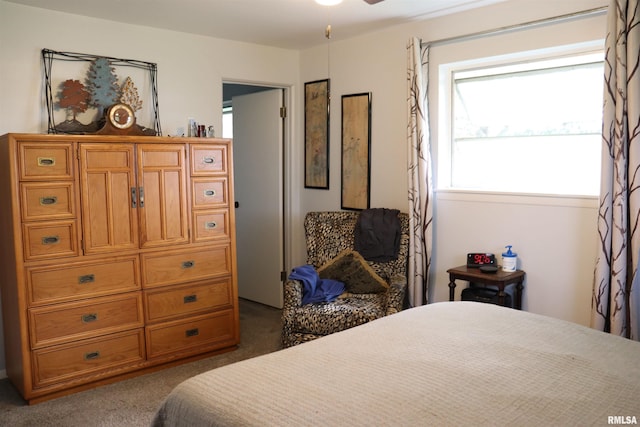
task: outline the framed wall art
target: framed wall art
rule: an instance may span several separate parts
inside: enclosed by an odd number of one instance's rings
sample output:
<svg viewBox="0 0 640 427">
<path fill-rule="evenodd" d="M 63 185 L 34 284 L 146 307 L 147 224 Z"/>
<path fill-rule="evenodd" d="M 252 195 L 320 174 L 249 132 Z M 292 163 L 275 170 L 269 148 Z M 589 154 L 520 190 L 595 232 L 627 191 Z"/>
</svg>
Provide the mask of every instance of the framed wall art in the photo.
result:
<svg viewBox="0 0 640 427">
<path fill-rule="evenodd" d="M 370 204 L 370 171 L 371 139 L 371 93 L 361 93 L 342 96 L 342 149 L 341 208 L 348 210 L 359 210 L 368 209 Z"/>
<path fill-rule="evenodd" d="M 158 106 L 157 77 L 157 64 L 148 62 L 69 52 L 60 52 L 42 48 L 42 55 L 44 74 L 45 101 L 48 114 L 48 133 L 82 134 L 87 133 L 94 133 L 100 130 L 105 121 L 105 113 L 109 107 L 115 104 L 127 104 L 134 112 L 140 133 L 147 135 L 161 135 Z"/>
<path fill-rule="evenodd" d="M 305 83 L 305 102 L 304 106 L 305 134 L 305 188 L 329 189 L 329 106 L 330 94 L 329 79 Z"/>
</svg>

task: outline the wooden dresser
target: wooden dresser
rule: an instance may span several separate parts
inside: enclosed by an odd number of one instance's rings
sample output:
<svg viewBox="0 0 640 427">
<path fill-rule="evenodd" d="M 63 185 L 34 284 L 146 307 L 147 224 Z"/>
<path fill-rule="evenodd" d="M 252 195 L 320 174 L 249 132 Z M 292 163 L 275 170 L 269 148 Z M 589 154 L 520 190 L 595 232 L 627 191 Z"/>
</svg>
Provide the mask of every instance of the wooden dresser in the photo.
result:
<svg viewBox="0 0 640 427">
<path fill-rule="evenodd" d="M 235 348 L 239 339 L 231 140 L 221 139 L 81 135 L 8 134 L 0 137 L 0 221 L 1 237 L 0 280 L 7 375 L 28 402 L 33 403 Z"/>
</svg>

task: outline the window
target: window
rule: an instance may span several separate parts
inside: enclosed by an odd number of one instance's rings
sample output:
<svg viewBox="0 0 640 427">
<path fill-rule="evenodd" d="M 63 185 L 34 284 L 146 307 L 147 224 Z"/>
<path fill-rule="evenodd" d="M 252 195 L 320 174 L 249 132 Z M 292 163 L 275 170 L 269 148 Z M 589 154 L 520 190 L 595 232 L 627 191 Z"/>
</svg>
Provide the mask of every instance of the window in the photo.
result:
<svg viewBox="0 0 640 427">
<path fill-rule="evenodd" d="M 444 187 L 456 189 L 523 193 L 575 195 L 597 195 L 599 191 L 600 171 L 603 82 L 604 77 L 603 52 L 483 67 L 450 69 L 449 86 L 450 94 L 449 130 L 450 151 L 448 158 L 450 162 L 449 179 L 445 179 Z"/>
</svg>

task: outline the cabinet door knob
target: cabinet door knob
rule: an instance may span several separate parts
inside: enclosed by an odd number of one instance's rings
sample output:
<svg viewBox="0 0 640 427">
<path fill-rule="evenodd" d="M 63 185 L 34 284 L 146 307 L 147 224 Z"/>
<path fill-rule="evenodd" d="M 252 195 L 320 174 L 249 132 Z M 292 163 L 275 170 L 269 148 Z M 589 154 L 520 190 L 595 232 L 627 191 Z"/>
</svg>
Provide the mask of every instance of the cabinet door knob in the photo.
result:
<svg viewBox="0 0 640 427">
<path fill-rule="evenodd" d="M 92 313 L 88 314 L 82 315 L 82 322 L 85 323 L 89 323 L 97 321 L 98 319 L 97 313 Z"/>
<path fill-rule="evenodd" d="M 52 205 L 57 204 L 57 197 L 55 196 L 50 196 L 46 197 L 41 197 L 40 200 L 40 205 L 46 206 L 47 205 Z"/>
<path fill-rule="evenodd" d="M 84 360 L 88 361 L 93 360 L 94 360 L 100 357 L 100 352 L 98 351 L 92 351 L 94 352 L 89 352 L 84 354 Z"/>
<path fill-rule="evenodd" d="M 60 240 L 59 236 L 46 236 L 42 238 L 41 241 L 43 245 L 47 245 L 56 244 L 60 242 Z"/>
<path fill-rule="evenodd" d="M 198 328 L 194 328 L 185 331 L 185 336 L 187 337 L 191 337 L 199 335 L 199 330 Z"/>
<path fill-rule="evenodd" d="M 84 284 L 91 283 L 95 282 L 95 275 L 93 274 L 86 274 L 88 275 L 83 275 L 78 277 L 78 283 L 80 284 Z"/>
<path fill-rule="evenodd" d="M 51 157 L 39 157 L 38 156 L 37 161 L 38 166 L 55 166 L 56 162 L 55 163 L 55 158 Z"/>
</svg>

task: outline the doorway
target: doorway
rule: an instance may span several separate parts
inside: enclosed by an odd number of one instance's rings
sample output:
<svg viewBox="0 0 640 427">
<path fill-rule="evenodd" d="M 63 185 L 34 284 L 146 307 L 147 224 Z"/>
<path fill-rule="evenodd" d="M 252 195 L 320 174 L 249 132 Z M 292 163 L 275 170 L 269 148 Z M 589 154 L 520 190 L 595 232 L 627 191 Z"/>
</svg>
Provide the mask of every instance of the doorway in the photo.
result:
<svg viewBox="0 0 640 427">
<path fill-rule="evenodd" d="M 284 204 L 285 156 L 285 139 L 286 117 L 282 117 L 281 111 L 286 99 L 286 89 L 282 88 L 230 83 L 223 83 L 223 120 L 222 134 L 233 138 L 234 179 L 238 283 L 239 297 L 282 309 L 283 299 L 283 283 L 285 268 L 285 208 Z M 234 128 L 231 136 L 226 128 L 230 122 Z"/>
</svg>

